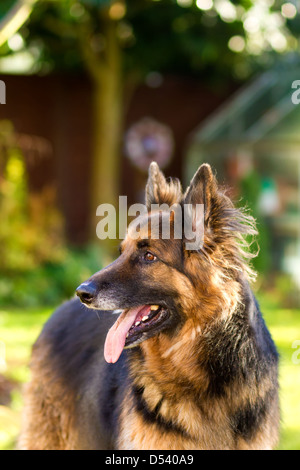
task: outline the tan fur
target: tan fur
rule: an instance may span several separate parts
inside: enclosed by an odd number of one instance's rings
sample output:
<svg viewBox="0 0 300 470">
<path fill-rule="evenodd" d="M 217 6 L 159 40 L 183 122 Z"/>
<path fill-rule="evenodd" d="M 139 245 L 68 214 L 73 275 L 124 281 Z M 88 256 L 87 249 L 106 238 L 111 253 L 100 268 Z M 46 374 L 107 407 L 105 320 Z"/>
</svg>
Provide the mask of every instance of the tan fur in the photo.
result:
<svg viewBox="0 0 300 470">
<path fill-rule="evenodd" d="M 157 164 L 154 161 L 149 168 L 149 176 L 148 181 L 146 187 L 146 205 L 149 211 L 151 208 L 151 204 L 159 204 L 164 203 L 170 206 L 177 203 L 181 201 L 182 195 L 182 189 L 179 180 L 173 178 L 168 184 L 163 174 L 160 170 Z"/>
<path fill-rule="evenodd" d="M 179 426 L 185 431 L 189 437 L 185 438 L 175 433 L 164 433 L 154 424 L 145 423 L 140 414 L 135 411 L 132 405 L 132 398 L 128 394 L 124 399 L 121 417 L 121 430 L 119 440 L 119 449 L 155 449 L 196 449 L 200 450 L 209 449 L 235 449 L 239 450 L 248 449 L 274 449 L 278 443 L 278 431 L 279 409 L 276 396 L 274 406 L 275 413 L 268 416 L 264 423 L 263 427 L 249 442 L 240 438 L 235 441 L 229 429 L 228 416 L 237 411 L 246 404 L 249 399 L 252 403 L 266 395 L 271 384 L 267 380 L 257 389 L 242 387 L 240 383 L 236 383 L 236 387 L 230 385 L 224 397 L 220 399 L 201 399 L 201 392 L 204 396 L 209 383 L 204 370 L 199 369 L 199 365 L 195 363 L 194 356 L 192 326 L 189 321 L 176 343 L 168 342 L 164 336 L 151 339 L 141 345 L 145 361 L 143 370 L 132 366 L 131 372 L 137 385 L 144 387 L 143 398 L 152 411 L 164 396 L 160 411 L 160 415 L 167 421 Z M 195 403 L 196 391 L 185 388 L 185 380 L 192 381 L 201 385 L 197 397 L 199 401 Z M 167 348 L 171 350 L 173 354 L 166 354 Z M 173 348 L 177 344 L 181 345 L 177 348 Z"/>
<path fill-rule="evenodd" d="M 142 370 L 138 362 L 136 368 L 133 361 L 131 367 L 131 374 L 137 386 L 144 387 L 143 397 L 149 409 L 153 411 L 161 399 L 160 415 L 167 421 L 181 427 L 190 438 L 185 438 L 174 433 L 164 433 L 153 424 L 145 423 L 140 414 L 135 411 L 131 403 L 132 398 L 128 395 L 123 403 L 119 449 L 257 449 L 274 448 L 278 442 L 278 427 L 274 425 L 278 417 L 278 413 L 273 417 L 269 416 L 264 425 L 264 430 L 247 442 L 242 439 L 234 440 L 228 428 L 228 416 L 247 403 L 265 396 L 268 391 L 268 384 L 255 390 L 247 388 L 243 390 L 238 383 L 235 389 L 230 386 L 226 395 L 220 399 L 202 400 L 209 385 L 209 378 L 204 370 L 199 367 L 199 349 L 201 352 L 201 340 L 214 322 L 229 320 L 241 301 L 240 283 L 234 280 L 233 273 L 245 270 L 243 261 L 236 246 L 230 238 L 227 244 L 221 247 L 214 247 L 213 253 L 199 265 L 199 253 L 185 253 L 185 270 L 194 281 L 192 284 L 187 277 L 176 270 L 162 266 L 155 269 L 155 278 L 168 280 L 176 289 L 180 296 L 181 304 L 186 321 L 179 333 L 171 338 L 165 335 L 159 335 L 141 344 L 144 363 Z M 131 252 L 135 250 L 136 241 L 130 240 L 130 233 L 122 245 L 125 252 Z M 198 384 L 199 403 L 195 404 L 195 390 L 187 389 L 185 383 L 193 383 Z M 148 234 L 144 229 L 140 234 L 141 239 L 147 238 Z M 155 242 L 155 251 L 159 252 L 159 241 Z M 209 247 L 210 241 L 207 237 L 205 245 Z M 171 248 L 167 256 L 173 256 Z M 155 283 L 154 277 L 150 282 Z"/>
<path fill-rule="evenodd" d="M 26 406 L 23 418 L 23 423 L 21 437 L 19 443 L 19 449 L 42 450 L 70 450 L 78 447 L 78 432 L 75 422 L 75 398 L 70 391 L 66 394 L 66 385 L 61 378 L 56 375 L 49 360 L 50 356 L 48 348 L 44 345 L 39 344 L 34 348 L 31 369 L 32 376 L 31 381 L 25 389 L 25 398 Z"/>
<path fill-rule="evenodd" d="M 167 294 L 176 304 L 176 312 L 181 319 L 171 332 L 162 331 L 142 342 L 128 354 L 130 385 L 122 391 L 116 448 L 121 450 L 274 449 L 278 443 L 279 409 L 275 375 L 267 374 L 257 379 L 256 370 L 247 370 L 247 381 L 238 375 L 222 382 L 222 393 L 211 393 L 212 365 L 211 356 L 207 356 L 207 345 L 211 338 L 211 331 L 224 331 L 237 342 L 241 342 L 239 361 L 245 360 L 246 351 L 240 331 L 232 331 L 237 326 L 232 320 L 243 308 L 243 285 L 254 277 L 249 261 L 252 257 L 247 251 L 246 235 L 256 234 L 254 220 L 237 209 L 219 188 L 209 165 L 201 165 L 184 196 L 179 181 L 167 181 L 156 164 L 151 164 L 146 191 L 146 202 L 149 212 L 152 204 L 205 204 L 205 225 L 204 244 L 195 251 L 185 251 L 175 237 L 167 241 L 160 238 L 161 222 L 168 220 L 174 225 L 174 214 L 165 210 L 158 210 L 138 218 L 139 230 L 138 240 L 134 237 L 136 225 L 129 227 L 126 239 L 121 243 L 121 258 L 100 273 L 101 281 L 112 273 L 121 272 L 122 283 L 143 281 L 144 288 L 150 286 L 156 294 L 164 283 L 168 286 Z M 76 420 L 80 413 L 77 397 L 56 370 L 51 361 L 51 353 L 40 339 L 33 355 L 32 380 L 27 390 L 27 411 L 21 448 L 61 449 L 92 448 L 94 436 L 87 443 L 80 421 Z M 246 419 L 239 420 L 240 409 L 247 416 L 248 407 L 255 408 L 256 404 L 265 403 L 266 397 L 271 405 L 265 414 L 260 410 L 263 417 L 249 438 L 246 431 L 236 430 L 235 419 L 242 428 Z M 141 251 L 146 240 L 147 246 L 161 262 L 140 266 Z M 158 221 L 156 236 L 149 237 L 152 221 Z M 216 346 L 214 341 L 209 352 Z"/>
</svg>

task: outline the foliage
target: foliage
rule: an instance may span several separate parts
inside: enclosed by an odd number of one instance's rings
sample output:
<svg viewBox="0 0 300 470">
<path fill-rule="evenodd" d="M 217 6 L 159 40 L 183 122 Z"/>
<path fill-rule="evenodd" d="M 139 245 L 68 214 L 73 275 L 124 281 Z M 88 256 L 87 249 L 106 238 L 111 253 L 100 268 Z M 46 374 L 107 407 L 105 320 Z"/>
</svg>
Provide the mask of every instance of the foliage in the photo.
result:
<svg viewBox="0 0 300 470">
<path fill-rule="evenodd" d="M 9 11 L 9 9 L 17 2 L 14 0 L 2 0 L 0 6 L 0 18 Z"/>
<path fill-rule="evenodd" d="M 255 269 L 261 274 L 265 274 L 270 270 L 271 262 L 270 234 L 267 225 L 259 213 L 258 208 L 258 202 L 261 191 L 261 177 L 259 173 L 255 168 L 240 181 L 240 194 L 242 194 L 242 198 L 241 203 L 246 205 L 254 216 L 256 220 L 258 233 L 257 239 L 257 243 L 254 243 L 251 247 L 251 251 L 259 254 L 251 261 Z"/>
<path fill-rule="evenodd" d="M 29 195 L 26 172 L 26 162 L 17 144 L 16 137 L 9 121 L 2 121 L 0 127 L 0 139 L 2 146 L 0 150 L 0 206 L 1 210 L 0 241 L 1 272 L 6 275 L 16 272 L 22 272 L 34 269 L 42 263 L 61 259 L 63 255 L 63 248 L 61 242 L 61 221 L 56 211 L 52 206 L 43 205 L 37 209 L 34 196 Z"/>
<path fill-rule="evenodd" d="M 90 246 L 81 250 L 65 250 L 63 258 L 58 262 L 50 261 L 42 264 L 34 269 L 29 269 L 24 272 L 14 272 L 8 278 L 4 273 L 0 271 L 0 307 L 8 306 L 33 307 L 40 305 L 55 305 L 73 296 L 78 285 L 102 268 L 101 251 L 95 246 Z"/>
<path fill-rule="evenodd" d="M 49 1 L 37 2 L 30 19 L 20 31 L 23 41 L 23 48 L 35 55 L 35 71 L 84 69 L 87 56 L 83 51 L 87 46 L 94 62 L 98 62 L 105 66 L 105 55 L 110 46 L 105 30 L 108 23 L 115 24 L 114 31 L 123 54 L 124 74 L 131 79 L 142 79 L 152 70 L 165 73 L 201 74 L 201 78 L 224 80 L 233 75 L 240 78 L 244 78 L 272 58 L 272 54 L 297 49 L 297 19 L 286 19 L 281 13 L 281 2 L 274 3 L 262 0 L 237 0 L 232 3 L 228 0 L 212 2 L 210 8 L 200 7 L 203 2 L 176 0 L 119 0 L 115 1 L 103 0 L 66 0 L 57 2 Z M 7 47 L 2 50 L 3 54 L 11 52 Z"/>
<path fill-rule="evenodd" d="M 2 144 L 0 151 L 0 215 L 1 219 L 0 230 L 0 305 L 32 306 L 41 304 L 45 305 L 57 303 L 73 295 L 76 288 L 80 283 L 101 268 L 101 252 L 95 247 L 89 247 L 84 250 L 71 250 L 66 248 L 63 235 L 62 222 L 52 200 L 48 201 L 43 199 L 43 194 L 35 195 L 29 193 L 26 175 L 26 162 L 17 144 L 16 136 L 10 122 L 6 121 L 0 123 L 0 140 Z"/>
</svg>

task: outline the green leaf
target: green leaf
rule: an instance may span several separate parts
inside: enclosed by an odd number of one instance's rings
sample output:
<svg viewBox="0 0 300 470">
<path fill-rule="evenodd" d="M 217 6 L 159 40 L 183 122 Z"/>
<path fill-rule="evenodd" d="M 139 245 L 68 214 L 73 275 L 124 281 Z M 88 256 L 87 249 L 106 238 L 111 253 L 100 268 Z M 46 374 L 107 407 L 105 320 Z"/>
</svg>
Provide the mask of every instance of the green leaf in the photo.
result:
<svg viewBox="0 0 300 470">
<path fill-rule="evenodd" d="M 10 9 L 18 3 L 18 1 L 16 0 L 1 0 L 0 7 L 0 20 L 7 14 Z"/>
<path fill-rule="evenodd" d="M 111 2 L 111 0 L 81 0 L 82 5 L 83 4 L 90 5 L 96 7 L 104 7 L 110 4 Z"/>
</svg>

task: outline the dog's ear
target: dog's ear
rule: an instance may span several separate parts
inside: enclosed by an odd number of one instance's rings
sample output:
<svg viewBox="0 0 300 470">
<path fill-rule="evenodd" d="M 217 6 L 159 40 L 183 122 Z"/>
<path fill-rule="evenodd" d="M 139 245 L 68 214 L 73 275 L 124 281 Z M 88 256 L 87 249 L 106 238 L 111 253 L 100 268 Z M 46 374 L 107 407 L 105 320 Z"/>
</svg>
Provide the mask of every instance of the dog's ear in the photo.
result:
<svg viewBox="0 0 300 470">
<path fill-rule="evenodd" d="M 146 204 L 147 209 L 150 210 L 152 204 L 166 204 L 170 207 L 174 204 L 180 203 L 182 198 L 182 191 L 180 182 L 176 179 L 174 179 L 167 181 L 164 175 L 159 168 L 157 162 L 151 162 L 149 169 L 149 174 L 145 192 Z"/>
<path fill-rule="evenodd" d="M 196 251 L 200 251 L 209 259 L 211 259 L 211 255 L 216 248 L 221 247 L 216 259 L 221 260 L 223 265 L 228 272 L 238 272 L 245 271 L 252 279 L 255 274 L 247 262 L 247 260 L 257 256 L 248 251 L 251 245 L 246 237 L 257 235 L 255 221 L 251 215 L 239 208 L 235 208 L 233 202 L 219 186 L 209 164 L 202 164 L 194 176 L 187 190 L 183 202 L 189 207 L 184 207 L 187 213 L 188 229 L 192 227 L 191 236 L 186 236 L 186 250 Z M 197 204 L 201 205 L 198 211 Z"/>
<path fill-rule="evenodd" d="M 202 164 L 199 168 L 195 174 L 185 194 L 184 201 L 185 204 L 189 204 L 194 207 L 198 204 L 204 205 L 204 222 L 206 226 L 209 225 L 209 221 L 211 216 L 213 212 L 214 205 L 218 198 L 218 185 L 215 177 L 209 164 Z"/>
</svg>

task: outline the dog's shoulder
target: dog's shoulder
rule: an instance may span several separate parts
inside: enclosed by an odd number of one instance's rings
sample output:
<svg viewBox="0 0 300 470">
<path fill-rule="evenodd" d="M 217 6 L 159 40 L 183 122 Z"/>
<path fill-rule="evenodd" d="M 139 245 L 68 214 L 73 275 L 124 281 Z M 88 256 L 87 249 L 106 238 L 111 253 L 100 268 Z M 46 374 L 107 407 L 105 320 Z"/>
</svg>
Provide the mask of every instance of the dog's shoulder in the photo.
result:
<svg viewBox="0 0 300 470">
<path fill-rule="evenodd" d="M 78 373 L 82 367 L 86 368 L 93 362 L 103 356 L 103 347 L 107 331 L 115 320 L 115 316 L 108 312 L 91 310 L 82 305 L 78 299 L 72 299 L 59 307 L 48 320 L 44 326 L 41 333 L 33 347 L 33 356 L 44 357 L 47 364 L 51 363 L 52 367 L 62 376 L 66 379 L 72 381 L 77 381 Z"/>
</svg>

